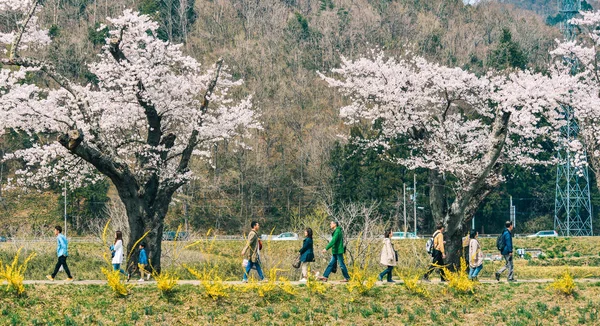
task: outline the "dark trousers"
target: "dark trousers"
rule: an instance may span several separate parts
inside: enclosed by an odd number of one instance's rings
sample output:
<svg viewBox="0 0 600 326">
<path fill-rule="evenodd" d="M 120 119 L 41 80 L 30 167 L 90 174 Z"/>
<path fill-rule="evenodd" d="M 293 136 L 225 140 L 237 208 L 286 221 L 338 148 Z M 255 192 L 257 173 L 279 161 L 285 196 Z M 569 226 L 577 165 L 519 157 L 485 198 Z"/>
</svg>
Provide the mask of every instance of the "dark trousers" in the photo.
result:
<svg viewBox="0 0 600 326">
<path fill-rule="evenodd" d="M 53 279 L 58 274 L 61 264 L 69 279 L 70 278 L 72 278 L 71 274 L 66 261 L 67 260 L 67 256 L 61 255 L 63 256 L 58 257 L 58 261 L 55 267 L 54 271 L 51 276 L 52 276 Z"/>
<path fill-rule="evenodd" d="M 390 282 L 392 281 L 392 273 L 394 266 L 387 266 L 386 270 L 379 274 L 379 278 L 382 279 L 383 279 L 383 277 L 387 275 L 387 281 Z"/>
<path fill-rule="evenodd" d="M 339 265 L 342 272 L 343 276 L 346 280 L 350 279 L 347 268 L 344 262 L 344 259 L 343 254 L 333 254 L 331 260 L 323 274 L 323 277 L 328 278 L 333 269 L 334 265 L 339 262 Z"/>
<path fill-rule="evenodd" d="M 435 250 L 433 254 L 433 258 L 432 263 L 429 268 L 429 269 L 424 276 L 425 279 L 428 279 L 430 274 L 435 270 L 439 270 L 441 279 L 442 281 L 446 281 L 446 276 L 444 270 L 439 266 L 444 266 L 443 256 L 441 252 L 442 251 Z"/>
</svg>

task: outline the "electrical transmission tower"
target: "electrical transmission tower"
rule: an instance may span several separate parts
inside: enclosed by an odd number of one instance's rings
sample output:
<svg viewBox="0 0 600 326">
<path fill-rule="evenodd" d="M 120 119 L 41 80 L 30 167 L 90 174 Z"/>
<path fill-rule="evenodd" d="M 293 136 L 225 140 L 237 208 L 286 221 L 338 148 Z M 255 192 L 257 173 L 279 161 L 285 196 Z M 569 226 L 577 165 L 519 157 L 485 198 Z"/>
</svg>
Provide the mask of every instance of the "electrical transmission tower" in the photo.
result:
<svg viewBox="0 0 600 326">
<path fill-rule="evenodd" d="M 576 153 L 570 150 L 569 143 L 578 138 L 579 129 L 578 123 L 574 117 L 572 108 L 568 106 L 562 106 L 563 113 L 566 123 L 561 129 L 562 136 L 560 140 L 557 157 L 559 161 L 557 168 L 555 202 L 554 228 L 561 236 L 593 236 L 592 221 L 592 213 L 586 151 L 581 159 L 584 164 L 574 164 L 574 157 Z M 581 8 L 581 0 L 558 0 L 560 12 L 562 16 L 561 30 L 566 41 L 571 41 L 575 39 L 576 29 L 567 21 L 576 16 Z M 576 62 L 571 62 L 575 69 Z"/>
</svg>

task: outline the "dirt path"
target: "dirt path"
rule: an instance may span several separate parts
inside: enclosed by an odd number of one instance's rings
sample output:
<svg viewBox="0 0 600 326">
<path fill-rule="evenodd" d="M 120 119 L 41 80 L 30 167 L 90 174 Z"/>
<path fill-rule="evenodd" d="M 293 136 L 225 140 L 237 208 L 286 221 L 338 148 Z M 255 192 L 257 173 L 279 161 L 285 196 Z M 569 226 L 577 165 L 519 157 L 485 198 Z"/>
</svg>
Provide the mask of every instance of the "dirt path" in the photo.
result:
<svg viewBox="0 0 600 326">
<path fill-rule="evenodd" d="M 104 280 L 78 280 L 71 282 L 67 282 L 64 280 L 57 280 L 53 281 L 45 280 L 25 280 L 23 284 L 64 284 L 87 285 L 104 285 L 108 282 Z M 549 283 L 554 281 L 554 279 L 524 279 L 522 280 L 518 280 L 517 284 L 520 283 Z M 600 278 L 588 278 L 584 279 L 575 279 L 575 282 L 580 283 L 600 282 Z M 179 280 L 177 284 L 200 285 L 200 281 L 196 280 Z M 146 285 L 156 285 L 155 281 L 149 281 L 139 282 L 136 280 L 131 280 L 129 284 Z M 499 282 L 495 280 L 485 279 L 487 280 L 479 280 L 483 284 L 507 283 L 506 279 Z M 225 281 L 224 283 L 228 285 L 241 285 L 245 283 L 239 281 Z M 345 284 L 337 280 L 332 281 L 327 282 L 336 285 Z M 438 284 L 442 283 L 438 280 L 433 280 L 430 282 L 421 282 L 423 283 Z M 391 285 L 386 282 L 377 282 L 377 285 L 382 286 Z M 298 281 L 292 281 L 291 284 L 295 285 L 306 284 Z M 403 284 L 403 281 L 398 280 L 393 284 Z"/>
</svg>

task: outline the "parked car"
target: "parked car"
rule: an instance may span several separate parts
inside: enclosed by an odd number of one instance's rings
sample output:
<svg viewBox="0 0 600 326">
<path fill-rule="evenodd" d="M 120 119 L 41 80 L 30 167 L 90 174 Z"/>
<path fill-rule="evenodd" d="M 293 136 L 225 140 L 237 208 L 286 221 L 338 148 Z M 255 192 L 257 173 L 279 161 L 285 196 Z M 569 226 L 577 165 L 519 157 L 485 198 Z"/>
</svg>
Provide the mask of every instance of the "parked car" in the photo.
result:
<svg viewBox="0 0 600 326">
<path fill-rule="evenodd" d="M 278 240 L 276 241 L 285 240 L 299 240 L 298 234 L 291 232 L 286 232 L 272 237 L 271 240 Z"/>
<path fill-rule="evenodd" d="M 163 234 L 162 240 L 165 241 L 179 241 L 183 240 L 184 241 L 188 239 L 189 235 L 187 232 L 181 232 L 177 233 L 176 231 L 165 231 Z"/>
<path fill-rule="evenodd" d="M 395 240 L 396 239 L 418 239 L 420 238 L 413 233 L 415 232 L 393 232 L 391 238 L 391 239 Z"/>
<path fill-rule="evenodd" d="M 0 236 L 0 242 L 7 242 L 7 238 L 6 237 Z"/>
<path fill-rule="evenodd" d="M 545 231 L 540 231 L 535 234 L 531 235 L 526 236 L 528 237 L 557 237 L 559 236 L 557 232 L 554 230 L 543 230 Z"/>
</svg>

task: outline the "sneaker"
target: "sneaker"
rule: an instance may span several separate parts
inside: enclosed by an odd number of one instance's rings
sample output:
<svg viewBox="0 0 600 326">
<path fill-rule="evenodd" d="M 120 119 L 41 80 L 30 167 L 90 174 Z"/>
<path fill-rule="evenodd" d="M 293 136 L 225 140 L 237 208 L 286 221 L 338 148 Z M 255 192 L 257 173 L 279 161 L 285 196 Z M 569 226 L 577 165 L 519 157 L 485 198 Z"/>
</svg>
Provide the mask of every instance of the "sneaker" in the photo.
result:
<svg viewBox="0 0 600 326">
<path fill-rule="evenodd" d="M 307 282 L 307 279 L 306 278 L 302 278 L 299 282 Z"/>
<path fill-rule="evenodd" d="M 66 282 L 73 282 L 73 278 L 71 277 L 69 278 L 68 279 L 67 277 Z"/>
<path fill-rule="evenodd" d="M 395 283 L 395 281 L 393 280 L 388 280 L 387 283 Z"/>
<path fill-rule="evenodd" d="M 347 283 L 351 280 L 347 279 L 344 279 L 339 282 L 343 283 Z"/>
<path fill-rule="evenodd" d="M 517 282 L 517 280 L 515 279 L 508 279 L 508 282 Z"/>
<path fill-rule="evenodd" d="M 378 276 L 377 279 L 379 282 L 382 282 L 382 277 L 380 276 Z"/>
<path fill-rule="evenodd" d="M 137 281 L 139 282 L 143 282 L 146 280 L 143 278 L 141 278 Z"/>
<path fill-rule="evenodd" d="M 54 278 L 50 275 L 46 275 L 46 278 L 51 281 L 54 281 Z"/>
<path fill-rule="evenodd" d="M 247 279 L 243 279 L 242 282 L 243 283 L 248 283 L 248 280 Z"/>
<path fill-rule="evenodd" d="M 500 281 L 500 275 L 497 271 L 495 274 L 495 277 L 497 281 Z"/>
</svg>

